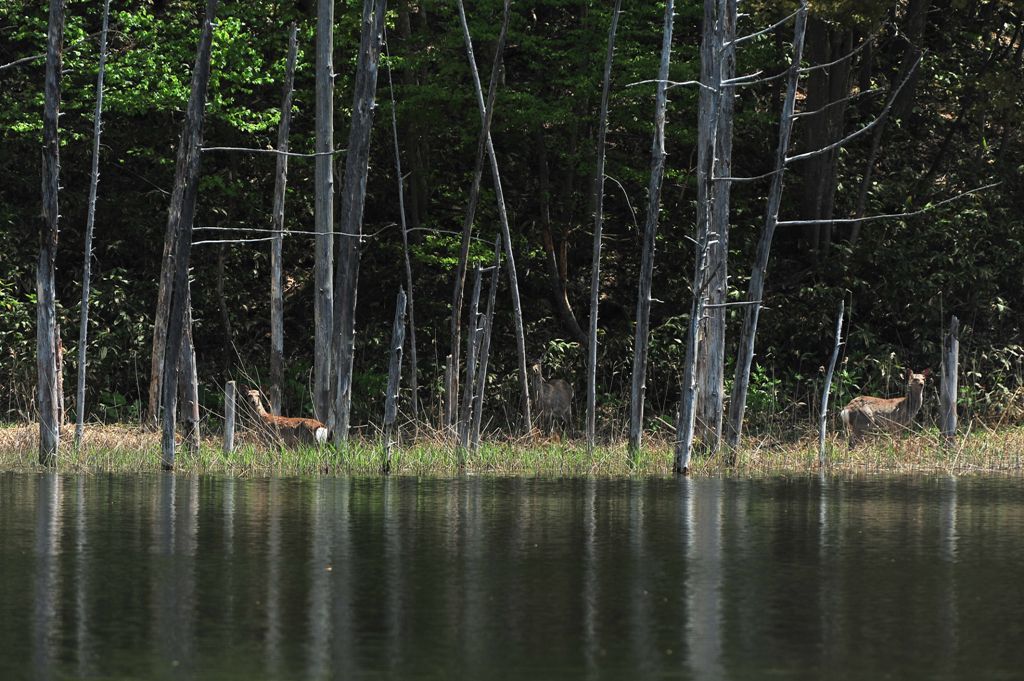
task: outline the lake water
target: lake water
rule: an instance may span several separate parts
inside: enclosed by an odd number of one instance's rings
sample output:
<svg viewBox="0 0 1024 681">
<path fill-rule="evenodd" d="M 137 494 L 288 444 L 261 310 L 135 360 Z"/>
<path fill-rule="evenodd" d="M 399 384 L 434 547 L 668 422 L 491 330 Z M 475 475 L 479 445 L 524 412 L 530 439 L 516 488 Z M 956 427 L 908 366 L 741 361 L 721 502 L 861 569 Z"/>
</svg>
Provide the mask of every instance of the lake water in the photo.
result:
<svg viewBox="0 0 1024 681">
<path fill-rule="evenodd" d="M 1019 479 L 719 480 L 348 479 L 240 480 L 159 475 L 139 477 L 0 474 L 0 679 L 623 679 L 866 679 L 1021 678 L 1024 674 L 1024 493 Z"/>
</svg>

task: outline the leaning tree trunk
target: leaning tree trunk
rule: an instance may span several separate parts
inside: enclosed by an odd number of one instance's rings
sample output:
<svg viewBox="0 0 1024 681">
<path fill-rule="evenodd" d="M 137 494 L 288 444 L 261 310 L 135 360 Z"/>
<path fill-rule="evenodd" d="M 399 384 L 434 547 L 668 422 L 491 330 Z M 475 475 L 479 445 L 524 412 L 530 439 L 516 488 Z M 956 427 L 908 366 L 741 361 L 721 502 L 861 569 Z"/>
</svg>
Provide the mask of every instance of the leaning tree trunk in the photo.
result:
<svg viewBox="0 0 1024 681">
<path fill-rule="evenodd" d="M 282 286 L 284 214 L 288 165 L 289 135 L 297 46 L 297 27 L 293 22 L 289 34 L 289 44 L 278 134 L 273 213 L 273 240 L 271 244 L 271 325 L 270 382 L 269 400 L 272 414 L 279 416 L 281 412 L 284 356 L 283 322 L 283 290 Z"/>
<path fill-rule="evenodd" d="M 400 388 L 400 378 L 405 331 L 405 317 L 407 306 L 406 295 L 404 290 L 400 288 L 396 301 L 396 307 L 391 339 L 391 349 L 389 355 L 389 369 L 384 420 L 384 448 L 381 469 L 382 474 L 389 475 L 391 468 L 391 456 L 394 443 L 393 433 L 397 414 L 397 405 Z"/>
<path fill-rule="evenodd" d="M 525 337 L 517 274 L 508 219 L 497 160 L 492 139 L 489 130 L 486 134 L 487 152 L 489 156 L 501 231 L 508 265 L 519 367 L 519 378 L 524 420 L 524 428 L 527 433 L 532 430 L 532 422 L 526 362 Z M 462 0 L 458 0 L 458 9 L 479 109 L 482 119 L 486 114 L 486 109 L 483 92 L 473 54 L 471 37 Z M 505 14 L 509 12 L 509 0 L 505 0 Z"/>
<path fill-rule="evenodd" d="M 696 438 L 707 452 L 718 451 L 722 432 L 726 319 L 725 310 L 728 282 L 729 211 L 732 167 L 731 159 L 734 100 L 734 87 L 724 83 L 735 75 L 736 0 L 706 0 L 707 4 L 717 3 L 718 19 L 709 31 L 705 10 L 704 42 L 712 41 L 716 47 L 713 51 L 702 47 L 702 65 L 705 57 L 711 62 L 704 82 L 716 89 L 714 95 L 701 88 L 701 101 L 708 100 L 702 112 L 713 120 L 713 127 L 698 125 L 699 131 L 706 131 L 714 137 L 698 147 L 710 158 L 698 159 L 698 168 L 706 168 L 706 182 L 698 184 L 698 195 L 702 186 L 707 195 L 702 203 L 698 197 L 699 214 L 704 218 L 700 227 L 708 232 L 708 262 L 700 280 L 705 302 L 697 351 Z"/>
<path fill-rule="evenodd" d="M 477 369 L 476 386 L 474 392 L 473 413 L 471 431 L 471 447 L 473 452 L 478 452 L 482 423 L 483 405 L 486 389 L 488 364 L 495 306 L 498 284 L 501 268 L 501 238 L 500 235 L 495 244 L 494 264 L 492 270 L 487 307 L 484 319 L 481 341 L 479 351 L 479 360 Z"/>
<path fill-rule="evenodd" d="M 43 119 L 42 180 L 42 221 L 40 225 L 40 248 L 37 271 L 37 396 L 40 426 L 39 464 L 46 466 L 56 466 L 60 431 L 58 376 L 61 368 L 58 364 L 55 287 L 55 260 L 58 238 L 59 145 L 58 124 L 63 37 L 64 33 L 64 0 L 51 0 L 49 9 L 45 85 L 45 99 Z"/>
<path fill-rule="evenodd" d="M 605 153 L 610 86 L 616 33 L 622 0 L 615 0 L 609 30 L 601 99 L 597 140 L 597 153 L 594 186 L 594 225 L 588 343 L 586 430 L 588 455 L 592 455 L 595 442 L 596 420 L 596 395 L 597 339 L 600 280 L 600 260 L 602 243 Z"/>
<path fill-rule="evenodd" d="M 458 369 L 460 361 L 461 321 L 465 285 L 472 231 L 479 199 L 483 168 L 499 79 L 509 19 L 509 6 L 506 2 L 492 66 L 486 100 L 483 110 L 473 177 L 467 204 L 453 289 L 452 308 L 450 323 L 450 334 L 451 342 L 448 362 L 450 369 L 446 375 L 450 378 L 444 387 L 444 403 L 443 422 L 446 427 L 452 427 L 457 420 L 459 384 Z M 476 68 L 474 57 L 470 68 L 475 72 Z M 471 44 L 468 49 L 472 55 Z"/>
<path fill-rule="evenodd" d="M 641 444 L 649 335 L 649 322 L 655 241 L 660 205 L 660 196 L 666 158 L 664 133 L 667 104 L 667 90 L 673 26 L 673 0 L 667 0 L 664 17 L 662 50 L 658 76 L 655 111 L 655 131 L 652 144 L 651 167 L 647 212 L 643 238 L 642 255 L 638 292 L 631 397 L 631 413 L 628 449 L 631 459 L 638 454 Z"/>
<path fill-rule="evenodd" d="M 418 420 L 418 361 L 417 357 L 414 306 L 414 294 L 413 279 L 408 236 L 409 231 L 406 219 L 406 211 L 404 193 L 404 183 L 402 171 L 397 121 L 397 114 L 390 65 L 387 70 L 388 76 L 389 93 L 391 97 L 392 129 L 398 196 L 400 222 L 401 226 L 406 283 L 408 289 L 407 302 L 407 311 L 409 334 L 410 388 L 412 396 L 411 403 L 411 411 L 414 422 Z"/>
<path fill-rule="evenodd" d="M 359 261 L 359 240 L 361 236 L 369 161 L 369 150 L 386 0 L 364 0 L 360 47 L 357 62 L 353 101 L 353 114 L 345 159 L 345 177 L 340 210 L 341 245 L 335 273 L 334 332 L 332 346 L 334 386 L 334 421 L 331 429 L 336 445 L 348 439 L 351 403 L 351 384 L 354 354 L 355 317 Z"/>
<path fill-rule="evenodd" d="M 83 439 L 84 429 L 86 363 L 88 331 L 88 319 L 93 233 L 99 174 L 99 162 L 104 75 L 107 52 L 107 37 L 109 18 L 109 0 L 105 0 L 100 42 L 100 50 L 96 94 L 96 105 L 94 119 L 94 132 L 91 176 L 85 237 L 82 290 L 82 299 L 80 316 L 76 413 L 75 448 L 80 448 Z"/>
<path fill-rule="evenodd" d="M 786 94 L 781 115 L 775 165 L 770 187 L 764 227 L 760 235 L 744 308 L 744 318 L 739 340 L 739 347 L 729 413 L 728 445 L 734 450 L 738 446 L 741 434 L 758 320 L 772 241 L 777 222 L 781 202 L 785 164 L 792 126 L 807 19 L 808 0 L 802 0 L 795 24 L 793 47 L 793 58 L 789 69 Z"/>
<path fill-rule="evenodd" d="M 316 139 L 314 219 L 316 235 L 314 255 L 315 284 L 314 301 L 314 353 L 313 404 L 316 418 L 326 423 L 331 423 L 331 372 L 334 286 L 333 281 L 333 243 L 334 201 L 333 152 L 334 143 L 333 108 L 334 86 L 333 45 L 334 0 L 318 0 L 316 59 L 316 102 L 315 115 Z"/>
<path fill-rule="evenodd" d="M 170 302 L 161 385 L 161 402 L 163 411 L 162 454 L 162 467 L 166 470 L 173 470 L 175 455 L 175 432 L 178 366 L 188 313 L 188 275 L 193 225 L 199 181 L 205 100 L 209 81 L 213 23 L 219 0 L 207 0 L 192 78 L 186 117 L 178 147 L 175 178 L 175 189 L 169 209 L 168 232 L 177 235 L 173 253 L 173 280 L 168 293 Z"/>
</svg>

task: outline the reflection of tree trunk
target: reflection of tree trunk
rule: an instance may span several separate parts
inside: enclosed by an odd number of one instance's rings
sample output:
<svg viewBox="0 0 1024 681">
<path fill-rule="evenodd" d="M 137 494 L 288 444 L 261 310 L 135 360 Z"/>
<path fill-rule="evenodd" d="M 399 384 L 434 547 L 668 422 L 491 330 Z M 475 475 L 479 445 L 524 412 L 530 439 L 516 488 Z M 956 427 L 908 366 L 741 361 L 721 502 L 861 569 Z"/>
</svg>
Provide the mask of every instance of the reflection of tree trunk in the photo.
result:
<svg viewBox="0 0 1024 681">
<path fill-rule="evenodd" d="M 587 341 L 586 335 L 582 330 L 571 308 L 566 288 L 566 277 L 567 261 L 565 245 L 566 241 L 562 238 L 561 247 L 557 254 L 551 227 L 549 167 L 547 156 L 545 135 L 541 132 L 537 133 L 539 182 L 542 236 L 546 253 L 546 260 L 552 303 L 565 331 L 572 335 L 575 340 L 585 345 Z"/>
<path fill-rule="evenodd" d="M 806 132 L 804 145 L 807 151 L 823 148 L 842 138 L 847 105 L 842 101 L 849 92 L 852 59 L 845 59 L 827 69 L 816 69 L 808 75 L 805 108 L 808 112 L 822 110 L 803 119 Z M 803 218 L 810 220 L 830 220 L 833 216 L 839 148 L 815 155 L 804 162 L 804 185 Z M 810 16 L 807 29 L 807 46 L 810 64 L 814 65 L 832 62 L 849 53 L 853 45 L 853 32 L 830 27 L 825 21 Z M 832 226 L 828 224 L 811 224 L 804 228 L 805 244 L 815 261 L 819 261 L 827 254 L 832 236 Z"/>
</svg>

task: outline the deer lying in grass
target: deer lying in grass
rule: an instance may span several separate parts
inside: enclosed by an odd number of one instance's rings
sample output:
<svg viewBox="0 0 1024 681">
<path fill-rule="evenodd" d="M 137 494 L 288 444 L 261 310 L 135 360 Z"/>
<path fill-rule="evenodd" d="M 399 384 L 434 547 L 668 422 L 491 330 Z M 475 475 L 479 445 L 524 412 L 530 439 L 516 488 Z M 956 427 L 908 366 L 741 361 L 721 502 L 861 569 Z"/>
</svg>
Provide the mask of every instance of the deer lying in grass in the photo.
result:
<svg viewBox="0 0 1024 681">
<path fill-rule="evenodd" d="M 895 431 L 908 427 L 922 406 L 924 385 L 930 373 L 930 369 L 926 369 L 920 373 L 907 372 L 908 383 L 906 397 L 888 399 L 870 396 L 857 396 L 839 413 L 849 438 L 849 446 L 853 447 L 867 432 L 875 430 Z"/>
<path fill-rule="evenodd" d="M 547 425 L 547 434 L 551 433 L 556 418 L 560 420 L 564 428 L 571 428 L 571 406 L 574 392 L 569 383 L 562 379 L 546 380 L 542 374 L 541 358 L 532 361 L 529 367 L 529 378 L 530 398 L 535 406 L 538 421 Z"/>
<path fill-rule="evenodd" d="M 259 390 L 253 389 L 247 393 L 262 423 L 267 434 L 275 440 L 279 439 L 287 445 L 323 445 L 328 440 L 328 428 L 318 420 L 309 418 L 297 418 L 276 416 L 267 412 L 263 406 Z"/>
</svg>

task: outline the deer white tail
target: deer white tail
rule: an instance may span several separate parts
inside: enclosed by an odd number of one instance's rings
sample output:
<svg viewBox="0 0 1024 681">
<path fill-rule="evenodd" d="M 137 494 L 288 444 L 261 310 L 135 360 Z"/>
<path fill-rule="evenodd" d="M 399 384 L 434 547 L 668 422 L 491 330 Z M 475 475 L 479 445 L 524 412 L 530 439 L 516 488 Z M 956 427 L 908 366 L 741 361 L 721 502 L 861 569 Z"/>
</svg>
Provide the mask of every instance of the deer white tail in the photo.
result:
<svg viewBox="0 0 1024 681">
<path fill-rule="evenodd" d="M 315 439 L 318 445 L 326 444 L 328 437 L 328 429 L 325 427 L 318 427 L 315 432 Z"/>
</svg>

